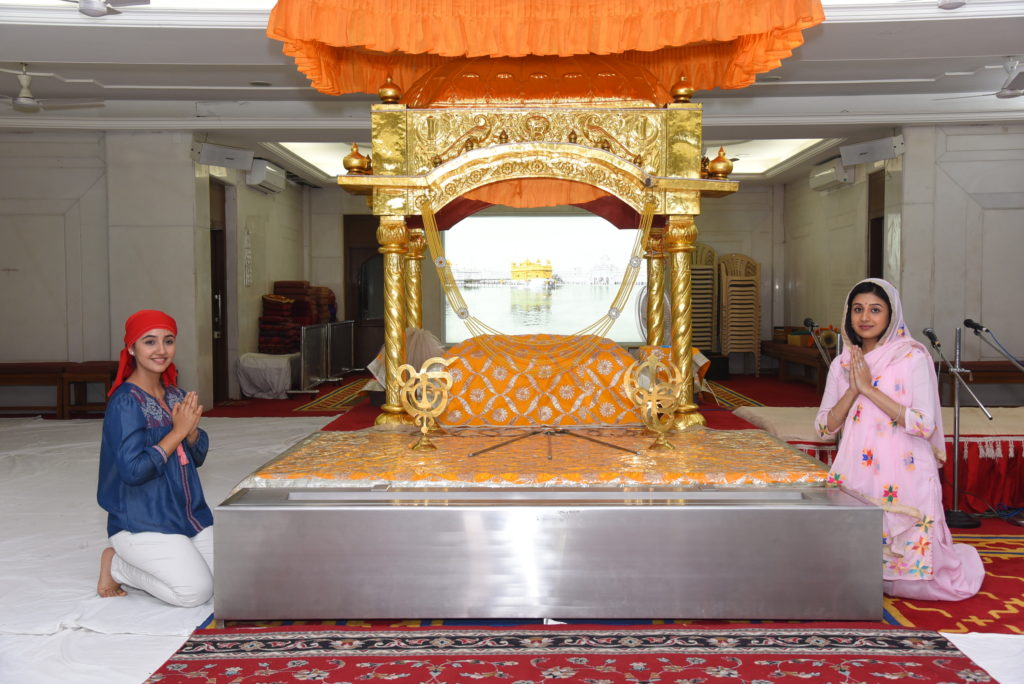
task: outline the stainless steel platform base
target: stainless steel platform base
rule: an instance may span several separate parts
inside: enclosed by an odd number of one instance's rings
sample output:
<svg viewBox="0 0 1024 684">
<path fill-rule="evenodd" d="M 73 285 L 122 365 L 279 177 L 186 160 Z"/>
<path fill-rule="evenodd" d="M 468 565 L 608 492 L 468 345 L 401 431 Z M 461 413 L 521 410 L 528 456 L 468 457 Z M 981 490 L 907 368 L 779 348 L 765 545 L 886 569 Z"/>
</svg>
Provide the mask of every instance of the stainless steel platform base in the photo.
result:
<svg viewBox="0 0 1024 684">
<path fill-rule="evenodd" d="M 663 489 L 631 489 L 243 489 L 216 508 L 215 616 L 219 619 L 652 618 L 879 620 L 882 614 L 881 509 L 829 488 Z"/>
</svg>

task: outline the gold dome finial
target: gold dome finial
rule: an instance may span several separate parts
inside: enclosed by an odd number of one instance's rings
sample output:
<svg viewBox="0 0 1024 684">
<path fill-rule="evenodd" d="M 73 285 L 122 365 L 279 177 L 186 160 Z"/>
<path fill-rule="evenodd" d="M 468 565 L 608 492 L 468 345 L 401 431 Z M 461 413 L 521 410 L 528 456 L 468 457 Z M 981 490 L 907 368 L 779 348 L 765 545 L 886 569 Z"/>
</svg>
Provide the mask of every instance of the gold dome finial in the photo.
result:
<svg viewBox="0 0 1024 684">
<path fill-rule="evenodd" d="M 733 169 L 733 163 L 725 155 L 724 147 L 720 147 L 717 157 L 709 162 L 708 166 L 709 178 L 716 179 L 722 180 L 726 179 Z"/>
<path fill-rule="evenodd" d="M 686 103 L 690 102 L 695 90 L 688 85 L 685 75 L 681 75 L 678 81 L 670 88 L 670 93 L 673 98 L 673 102 L 678 103 Z"/>
<path fill-rule="evenodd" d="M 393 82 L 392 78 L 389 74 L 385 81 L 378 90 L 378 94 L 382 102 L 386 104 L 397 104 L 403 94 L 401 87 Z"/>
<path fill-rule="evenodd" d="M 343 166 L 349 174 L 358 175 L 364 175 L 370 173 L 370 160 L 365 156 L 360 153 L 358 143 L 353 143 L 350 153 L 343 158 Z"/>
</svg>

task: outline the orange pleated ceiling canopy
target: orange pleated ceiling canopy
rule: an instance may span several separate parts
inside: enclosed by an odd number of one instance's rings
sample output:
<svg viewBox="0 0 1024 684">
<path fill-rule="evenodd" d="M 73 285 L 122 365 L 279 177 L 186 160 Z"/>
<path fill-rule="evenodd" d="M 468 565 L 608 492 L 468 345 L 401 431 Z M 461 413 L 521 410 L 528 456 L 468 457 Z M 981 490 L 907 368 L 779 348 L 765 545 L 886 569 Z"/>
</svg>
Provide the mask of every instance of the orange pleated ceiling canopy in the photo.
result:
<svg viewBox="0 0 1024 684">
<path fill-rule="evenodd" d="M 283 43 L 283 50 L 318 90 L 326 94 L 375 93 L 388 77 L 409 89 L 432 70 L 451 72 L 451 63 L 477 58 L 503 58 L 608 56 L 638 68 L 658 84 L 651 89 L 654 106 L 670 101 L 668 88 L 683 76 L 694 90 L 743 88 L 753 83 L 757 75 L 774 69 L 803 42 L 802 31 L 825 20 L 819 0 L 529 0 L 278 0 L 268 23 L 268 36 Z M 445 106 L 445 100 L 419 86 L 417 106 Z"/>
</svg>

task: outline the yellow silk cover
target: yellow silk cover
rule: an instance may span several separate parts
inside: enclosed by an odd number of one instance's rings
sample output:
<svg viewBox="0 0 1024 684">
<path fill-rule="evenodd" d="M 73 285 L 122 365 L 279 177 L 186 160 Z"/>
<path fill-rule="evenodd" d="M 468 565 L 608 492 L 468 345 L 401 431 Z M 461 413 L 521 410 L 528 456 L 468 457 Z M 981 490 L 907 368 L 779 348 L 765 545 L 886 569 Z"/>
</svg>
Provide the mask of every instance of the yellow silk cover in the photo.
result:
<svg viewBox="0 0 1024 684">
<path fill-rule="evenodd" d="M 640 424 L 639 415 L 622 387 L 623 378 L 636 360 L 613 340 L 591 336 L 519 335 L 515 336 L 487 336 L 470 338 L 452 347 L 445 356 L 455 359 L 447 369 L 453 378 L 448 409 L 438 418 L 441 424 L 451 426 L 472 426 L 605 425 Z M 585 359 L 574 359 L 569 351 L 594 341 L 597 345 Z M 508 354 L 492 355 L 493 349 L 501 349 Z"/>
<path fill-rule="evenodd" d="M 456 429 L 445 435 L 431 436 L 437 451 L 412 451 L 416 434 L 372 430 L 314 433 L 247 477 L 235 488 L 372 486 L 376 485 L 464 487 L 559 486 L 761 486 L 782 485 L 823 486 L 828 470 L 822 463 L 760 430 L 718 431 L 700 427 L 668 436 L 675 449 L 668 451 L 648 451 L 655 438 L 644 428 L 584 428 L 568 430 L 491 429 Z"/>
</svg>

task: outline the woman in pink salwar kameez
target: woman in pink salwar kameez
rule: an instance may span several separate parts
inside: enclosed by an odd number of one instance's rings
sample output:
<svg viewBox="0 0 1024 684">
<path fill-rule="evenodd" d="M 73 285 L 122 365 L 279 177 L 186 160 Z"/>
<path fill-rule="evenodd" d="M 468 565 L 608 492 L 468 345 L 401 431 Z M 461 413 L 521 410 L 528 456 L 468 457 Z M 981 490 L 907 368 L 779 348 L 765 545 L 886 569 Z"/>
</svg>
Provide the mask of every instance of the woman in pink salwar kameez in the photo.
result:
<svg viewBox="0 0 1024 684">
<path fill-rule="evenodd" d="M 927 347 L 913 339 L 906 325 L 898 293 L 890 283 L 879 279 L 867 279 L 858 283 L 847 297 L 843 324 L 844 351 L 832 362 L 823 399 L 816 420 L 817 433 L 824 438 L 842 430 L 837 455 L 828 476 L 828 486 L 838 487 L 877 504 L 884 510 L 881 538 L 883 589 L 890 596 L 928 600 L 961 600 L 977 594 L 985 573 L 978 552 L 970 545 L 954 544 L 945 522 L 938 468 L 946 460 L 935 369 Z"/>
</svg>

